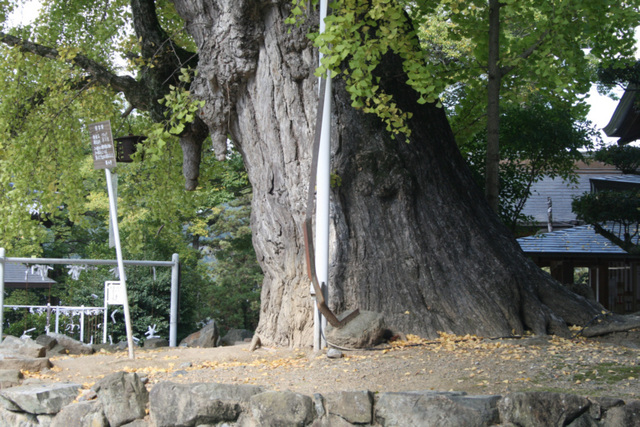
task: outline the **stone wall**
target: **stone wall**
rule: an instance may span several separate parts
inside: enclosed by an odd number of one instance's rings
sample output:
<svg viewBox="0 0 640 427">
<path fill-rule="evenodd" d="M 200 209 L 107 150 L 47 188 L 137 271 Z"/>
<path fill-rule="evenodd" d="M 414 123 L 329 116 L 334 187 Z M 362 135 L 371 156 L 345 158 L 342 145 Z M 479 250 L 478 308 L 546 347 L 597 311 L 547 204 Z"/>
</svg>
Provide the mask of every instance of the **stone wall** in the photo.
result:
<svg viewBox="0 0 640 427">
<path fill-rule="evenodd" d="M 589 398 L 568 394 L 544 392 L 520 392 L 499 396 L 470 396 L 460 392 L 439 392 L 429 391 L 378 393 L 367 391 L 348 391 L 309 396 L 287 391 L 270 391 L 258 386 L 208 383 L 182 384 L 167 382 L 158 383 L 148 392 L 138 374 L 119 372 L 106 377 L 95 384 L 92 389 L 81 393 L 79 384 L 55 384 L 29 383 L 0 390 L 0 425 L 69 427 L 76 426 L 151 426 L 164 427 L 187 426 L 423 426 L 604 426 L 608 427 L 640 426 L 640 400 L 625 401 L 614 398 Z"/>
</svg>

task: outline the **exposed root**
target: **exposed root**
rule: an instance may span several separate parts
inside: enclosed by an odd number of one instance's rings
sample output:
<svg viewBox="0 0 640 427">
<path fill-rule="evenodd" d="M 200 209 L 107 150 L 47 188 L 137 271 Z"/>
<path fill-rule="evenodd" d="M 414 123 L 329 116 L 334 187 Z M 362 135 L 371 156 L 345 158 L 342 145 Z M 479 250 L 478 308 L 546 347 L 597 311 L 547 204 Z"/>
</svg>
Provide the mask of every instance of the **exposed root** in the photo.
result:
<svg viewBox="0 0 640 427">
<path fill-rule="evenodd" d="M 634 329 L 640 328 L 640 316 L 634 315 L 611 315 L 603 318 L 599 319 L 599 323 L 595 323 L 591 325 L 588 325 L 581 331 L 581 335 L 588 337 L 593 337 L 600 336 L 616 332 L 625 332 Z"/>
</svg>

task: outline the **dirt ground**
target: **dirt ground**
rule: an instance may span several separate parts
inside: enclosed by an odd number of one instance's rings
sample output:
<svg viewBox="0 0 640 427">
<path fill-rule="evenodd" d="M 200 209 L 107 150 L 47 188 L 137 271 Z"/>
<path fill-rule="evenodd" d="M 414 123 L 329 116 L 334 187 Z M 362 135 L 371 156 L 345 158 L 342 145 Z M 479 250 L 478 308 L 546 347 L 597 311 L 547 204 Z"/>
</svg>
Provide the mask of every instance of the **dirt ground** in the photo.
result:
<svg viewBox="0 0 640 427">
<path fill-rule="evenodd" d="M 112 372 L 123 371 L 135 372 L 148 379 L 148 388 L 161 381 L 184 383 L 210 382 L 260 385 L 270 390 L 290 390 L 308 395 L 350 390 L 369 390 L 375 392 L 429 390 L 448 391 L 465 391 L 471 394 L 504 394 L 511 391 L 530 391 L 535 390 L 568 392 L 588 396 L 606 396 L 640 400 L 640 344 L 640 333 L 623 336 L 634 348 L 582 339 L 567 340 L 554 337 L 527 337 L 520 339 L 487 340 L 474 337 L 441 336 L 438 340 L 428 341 L 410 335 L 407 340 L 393 343 L 372 351 L 345 351 L 340 359 L 328 359 L 325 351 L 315 352 L 311 349 L 260 348 L 251 353 L 248 344 L 215 348 L 167 348 L 152 350 L 135 349 L 135 360 L 130 359 L 127 352 L 94 354 L 89 356 L 65 356 L 52 358 L 53 369 L 39 373 L 27 373 L 26 377 L 34 377 L 49 381 L 75 382 L 89 387 L 97 380 Z"/>
</svg>

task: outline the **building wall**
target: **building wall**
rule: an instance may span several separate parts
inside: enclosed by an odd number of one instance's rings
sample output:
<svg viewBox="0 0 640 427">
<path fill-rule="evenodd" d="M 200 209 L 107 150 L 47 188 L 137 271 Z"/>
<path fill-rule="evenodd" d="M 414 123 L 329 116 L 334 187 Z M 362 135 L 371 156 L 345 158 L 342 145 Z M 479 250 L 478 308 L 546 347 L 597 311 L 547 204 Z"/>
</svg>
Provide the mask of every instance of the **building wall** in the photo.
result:
<svg viewBox="0 0 640 427">
<path fill-rule="evenodd" d="M 593 162 L 588 165 L 581 162 L 576 164 L 576 171 L 578 174 L 578 184 L 569 184 L 561 179 L 552 179 L 547 177 L 533 185 L 532 190 L 532 194 L 525 204 L 523 213 L 534 218 L 535 222 L 542 226 L 547 226 L 547 219 L 548 197 L 551 197 L 554 227 L 566 227 L 576 225 L 577 220 L 571 209 L 571 203 L 573 198 L 591 191 L 589 179 L 596 176 L 617 175 L 622 173 L 613 167 L 599 162 Z"/>
</svg>

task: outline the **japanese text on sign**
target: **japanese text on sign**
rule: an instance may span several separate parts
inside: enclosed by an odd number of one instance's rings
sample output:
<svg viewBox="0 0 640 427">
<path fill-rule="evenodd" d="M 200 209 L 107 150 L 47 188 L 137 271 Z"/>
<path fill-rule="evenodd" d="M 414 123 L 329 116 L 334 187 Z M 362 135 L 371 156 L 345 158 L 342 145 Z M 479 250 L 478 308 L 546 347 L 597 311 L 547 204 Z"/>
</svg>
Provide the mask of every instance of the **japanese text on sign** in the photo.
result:
<svg viewBox="0 0 640 427">
<path fill-rule="evenodd" d="M 116 159 L 111 130 L 110 121 L 104 121 L 88 125 L 91 137 L 91 141 L 94 163 L 94 169 L 114 168 L 116 165 Z"/>
</svg>

